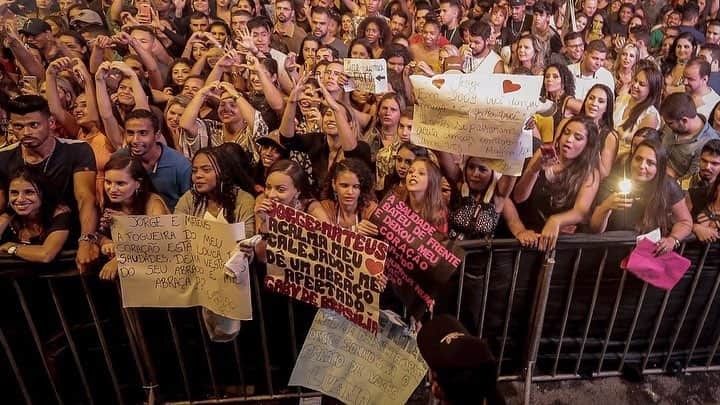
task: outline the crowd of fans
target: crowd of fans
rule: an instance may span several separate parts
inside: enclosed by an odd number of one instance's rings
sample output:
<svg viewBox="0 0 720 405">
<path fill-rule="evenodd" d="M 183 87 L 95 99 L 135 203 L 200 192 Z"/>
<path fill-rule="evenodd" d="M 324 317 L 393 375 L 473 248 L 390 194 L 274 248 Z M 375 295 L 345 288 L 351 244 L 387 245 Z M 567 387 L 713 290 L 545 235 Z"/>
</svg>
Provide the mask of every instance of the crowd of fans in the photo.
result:
<svg viewBox="0 0 720 405">
<path fill-rule="evenodd" d="M 670 252 L 692 233 L 702 242 L 716 242 L 720 236 L 720 26 L 718 1 L 666 0 L 581 0 L 570 10 L 571 2 L 539 0 L 358 0 L 91 0 L 0 0 L 0 147 L 0 251 L 31 262 L 51 262 L 62 249 L 76 248 L 79 269 L 100 268 L 100 276 L 111 280 L 118 273 L 109 223 L 117 215 L 182 213 L 230 223 L 243 221 L 247 234 L 266 232 L 268 199 L 290 205 L 321 219 L 374 237 L 379 229 L 368 220 L 382 197 L 394 192 L 450 239 L 516 237 L 524 246 L 553 249 L 560 233 L 630 230 L 643 233 L 659 228 L 663 236 L 655 249 L 658 255 Z M 481 74 L 499 73 L 542 76 L 541 96 L 556 103 L 552 116 L 535 115 L 526 126 L 533 131 L 535 152 L 519 178 L 495 173 L 486 159 L 431 150 L 411 143 L 414 95 L 410 75 L 434 75 L 450 70 Z M 389 92 L 378 95 L 356 90 L 344 71 L 343 58 L 373 58 L 387 61 Z M 255 247 L 255 261 L 264 261 L 263 243 Z"/>
</svg>

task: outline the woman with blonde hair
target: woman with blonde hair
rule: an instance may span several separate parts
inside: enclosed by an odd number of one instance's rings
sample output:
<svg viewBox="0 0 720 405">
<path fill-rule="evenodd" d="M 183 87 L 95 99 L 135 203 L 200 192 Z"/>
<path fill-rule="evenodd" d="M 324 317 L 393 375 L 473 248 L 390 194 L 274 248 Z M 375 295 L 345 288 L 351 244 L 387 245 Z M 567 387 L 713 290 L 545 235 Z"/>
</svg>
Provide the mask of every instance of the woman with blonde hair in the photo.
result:
<svg viewBox="0 0 720 405">
<path fill-rule="evenodd" d="M 627 42 L 622 48 L 619 53 L 617 58 L 614 63 L 613 68 L 613 76 L 615 80 L 615 93 L 616 97 L 629 93 L 630 87 L 633 81 L 633 76 L 634 68 L 639 59 L 639 51 L 636 45 Z"/>
<path fill-rule="evenodd" d="M 545 64 L 545 55 L 546 51 L 544 46 L 540 40 L 535 36 L 530 34 L 521 35 L 516 44 L 516 49 L 511 60 L 509 68 L 511 69 L 505 73 L 511 73 L 517 69 L 522 68 L 529 69 L 533 75 L 543 75 Z"/>
</svg>

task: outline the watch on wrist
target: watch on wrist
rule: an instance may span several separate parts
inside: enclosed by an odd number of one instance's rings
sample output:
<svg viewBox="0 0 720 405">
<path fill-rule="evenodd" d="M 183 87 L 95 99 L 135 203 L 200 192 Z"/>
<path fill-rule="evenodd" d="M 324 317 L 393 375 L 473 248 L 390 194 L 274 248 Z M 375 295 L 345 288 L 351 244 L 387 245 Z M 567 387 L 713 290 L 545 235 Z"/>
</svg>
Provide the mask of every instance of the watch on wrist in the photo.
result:
<svg viewBox="0 0 720 405">
<path fill-rule="evenodd" d="M 88 234 L 83 234 L 79 237 L 78 242 L 88 242 L 93 244 L 97 243 L 98 238 L 96 234 L 94 233 L 86 233 Z"/>
<path fill-rule="evenodd" d="M 18 246 L 17 245 L 13 245 L 7 249 L 7 253 L 13 256 L 15 256 L 17 251 Z"/>
</svg>

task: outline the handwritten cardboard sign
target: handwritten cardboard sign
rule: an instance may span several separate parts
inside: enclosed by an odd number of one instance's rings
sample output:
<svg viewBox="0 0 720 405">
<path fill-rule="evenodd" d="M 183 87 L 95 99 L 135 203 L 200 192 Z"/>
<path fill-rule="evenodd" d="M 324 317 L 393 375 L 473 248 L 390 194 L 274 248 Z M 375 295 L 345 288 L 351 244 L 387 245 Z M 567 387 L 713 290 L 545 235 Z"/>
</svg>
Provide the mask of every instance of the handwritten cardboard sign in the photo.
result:
<svg viewBox="0 0 720 405">
<path fill-rule="evenodd" d="M 307 387 L 338 399 L 347 404 L 354 405 L 367 405 L 374 404 L 397 405 L 405 404 L 426 373 L 427 368 L 419 352 L 414 336 L 410 334 L 406 328 L 389 320 L 385 313 L 381 314 L 379 334 L 374 335 L 354 325 L 342 317 L 330 311 L 322 310 L 317 313 L 291 375 L 289 385 Z"/>
<path fill-rule="evenodd" d="M 270 231 L 267 237 L 267 256 L 268 274 L 265 279 L 265 288 L 318 307 L 331 309 L 373 333 L 377 332 L 378 323 L 380 286 L 375 276 L 383 272 L 388 245 L 383 242 L 317 219 L 303 212 L 281 204 L 276 204 L 268 214 Z"/>
<path fill-rule="evenodd" d="M 498 164 L 493 168 L 505 174 L 516 175 L 521 174 L 523 161 L 532 155 L 532 132 L 522 130 L 527 120 L 541 105 L 539 98 L 542 77 L 532 76 L 474 74 L 447 74 L 430 77 L 414 75 L 410 77 L 415 93 L 416 101 L 411 139 L 414 144 L 443 151 L 498 160 Z"/>
<path fill-rule="evenodd" d="M 441 235 L 433 226 L 422 218 L 394 194 L 389 194 L 380 204 L 370 220 L 378 226 L 379 233 L 388 243 L 388 253 L 385 265 L 385 274 L 401 300 L 408 307 L 412 314 L 418 310 L 416 297 L 420 297 L 425 305 L 431 309 L 434 304 L 434 297 L 438 290 L 450 277 L 461 263 L 461 258 L 440 243 Z"/>
<path fill-rule="evenodd" d="M 355 89 L 375 94 L 388 92 L 387 65 L 385 59 L 357 59 L 345 58 L 343 61 L 345 74 L 351 79 L 355 86 Z"/>
<path fill-rule="evenodd" d="M 223 224 L 185 215 L 165 215 L 161 216 L 121 216 L 114 218 L 111 228 L 118 264 L 124 307 L 178 307 L 203 306 L 218 314 L 237 320 L 251 320 L 252 316 L 249 276 L 246 272 L 238 281 L 225 277 L 224 264 L 230 257 L 237 241 L 245 238 L 244 224 Z"/>
</svg>

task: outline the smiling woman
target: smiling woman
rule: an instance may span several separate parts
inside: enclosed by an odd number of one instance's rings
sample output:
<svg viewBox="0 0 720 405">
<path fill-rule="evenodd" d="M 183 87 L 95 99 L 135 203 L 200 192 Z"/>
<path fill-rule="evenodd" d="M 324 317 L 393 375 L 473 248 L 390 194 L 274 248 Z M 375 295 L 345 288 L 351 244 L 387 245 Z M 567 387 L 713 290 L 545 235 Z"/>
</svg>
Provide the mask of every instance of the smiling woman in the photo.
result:
<svg viewBox="0 0 720 405">
<path fill-rule="evenodd" d="M 23 167 L 13 175 L 4 191 L 8 197 L 7 211 L 0 216 L 0 228 L 1 240 L 0 251 L 17 257 L 30 262 L 48 263 L 54 260 L 57 255 L 63 248 L 68 239 L 70 223 L 70 211 L 68 207 L 59 204 L 51 186 L 47 186 L 45 177 L 39 170 Z"/>
</svg>

